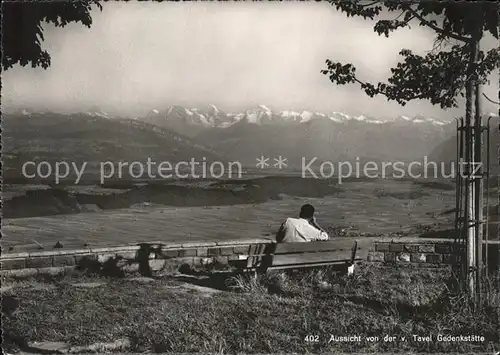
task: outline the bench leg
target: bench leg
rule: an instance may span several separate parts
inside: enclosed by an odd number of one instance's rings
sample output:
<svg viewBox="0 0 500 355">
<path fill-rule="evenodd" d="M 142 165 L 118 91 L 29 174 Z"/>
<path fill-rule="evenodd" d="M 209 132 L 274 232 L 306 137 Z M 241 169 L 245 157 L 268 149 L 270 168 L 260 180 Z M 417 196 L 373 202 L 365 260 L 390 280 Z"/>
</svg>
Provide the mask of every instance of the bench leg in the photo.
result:
<svg viewBox="0 0 500 355">
<path fill-rule="evenodd" d="M 347 275 L 353 275 L 354 273 L 355 268 L 355 264 L 352 264 L 348 266 L 347 269 Z"/>
</svg>

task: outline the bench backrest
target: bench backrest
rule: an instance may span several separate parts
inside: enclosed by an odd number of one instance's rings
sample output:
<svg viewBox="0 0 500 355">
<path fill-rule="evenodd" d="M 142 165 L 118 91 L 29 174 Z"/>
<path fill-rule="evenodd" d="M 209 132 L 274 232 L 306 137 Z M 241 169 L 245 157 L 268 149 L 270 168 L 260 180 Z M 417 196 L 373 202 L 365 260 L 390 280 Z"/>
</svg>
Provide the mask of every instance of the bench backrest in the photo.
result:
<svg viewBox="0 0 500 355">
<path fill-rule="evenodd" d="M 268 244 L 264 247 L 254 249 L 254 253 L 248 257 L 246 268 L 261 268 L 276 267 L 280 268 L 293 267 L 299 267 L 303 265 L 323 265 L 338 263 L 350 263 L 361 260 L 367 253 L 370 242 L 366 242 L 360 243 L 351 238 L 340 238 L 335 240 L 300 243 L 278 243 Z"/>
</svg>

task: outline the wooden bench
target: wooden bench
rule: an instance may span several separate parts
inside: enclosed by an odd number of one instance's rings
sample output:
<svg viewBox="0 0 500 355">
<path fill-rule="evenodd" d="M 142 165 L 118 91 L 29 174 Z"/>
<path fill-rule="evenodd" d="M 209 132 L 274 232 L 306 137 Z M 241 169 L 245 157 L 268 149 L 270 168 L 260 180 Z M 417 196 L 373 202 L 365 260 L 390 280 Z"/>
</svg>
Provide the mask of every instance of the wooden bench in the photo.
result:
<svg viewBox="0 0 500 355">
<path fill-rule="evenodd" d="M 338 240 L 320 241 L 301 243 L 274 243 L 258 245 L 251 249 L 250 255 L 244 258 L 239 267 L 240 271 L 247 273 L 251 273 L 255 276 L 270 270 L 300 268 L 306 268 L 324 266 L 333 266 L 340 271 L 347 273 L 352 271 L 356 262 L 363 260 L 363 258 L 358 256 L 358 242 L 350 238 L 343 238 Z"/>
</svg>

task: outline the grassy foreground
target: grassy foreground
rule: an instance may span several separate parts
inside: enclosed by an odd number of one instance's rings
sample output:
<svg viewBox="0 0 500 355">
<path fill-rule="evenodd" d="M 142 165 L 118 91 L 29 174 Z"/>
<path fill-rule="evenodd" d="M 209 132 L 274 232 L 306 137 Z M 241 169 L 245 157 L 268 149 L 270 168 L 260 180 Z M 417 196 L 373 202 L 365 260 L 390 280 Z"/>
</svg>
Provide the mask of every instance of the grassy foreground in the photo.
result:
<svg viewBox="0 0 500 355">
<path fill-rule="evenodd" d="M 149 282 L 127 279 L 117 279 L 88 276 L 68 276 L 59 278 L 3 282 L 4 310 L 7 314 L 5 300 L 15 300 L 17 307 L 12 316 L 2 313 L 3 330 L 23 337 L 29 341 L 62 341 L 74 346 L 116 341 L 125 338 L 129 339 L 128 346 L 115 351 L 147 352 L 276 353 L 389 352 L 478 352 L 500 350 L 499 331 L 499 308 L 498 292 L 480 314 L 474 314 L 464 298 L 451 295 L 448 287 L 451 274 L 450 269 L 394 268 L 366 264 L 359 267 L 353 276 L 340 278 L 327 269 L 286 273 L 272 273 L 256 281 L 237 277 L 226 282 L 234 290 L 207 294 L 187 291 L 173 278 L 165 277 Z M 435 340 L 438 334 L 485 336 L 485 342 L 445 342 Z M 360 335 L 361 341 L 348 342 L 330 341 L 332 337 Z M 102 282 L 101 286 L 90 288 L 75 287 L 74 282 Z M 413 335 L 434 337 L 432 341 L 415 341 Z M 5 344 L 7 350 L 14 351 L 19 348 L 14 344 Z M 379 336 L 380 340 L 366 341 L 365 336 Z M 386 335 L 396 337 L 393 342 L 383 341 Z"/>
</svg>

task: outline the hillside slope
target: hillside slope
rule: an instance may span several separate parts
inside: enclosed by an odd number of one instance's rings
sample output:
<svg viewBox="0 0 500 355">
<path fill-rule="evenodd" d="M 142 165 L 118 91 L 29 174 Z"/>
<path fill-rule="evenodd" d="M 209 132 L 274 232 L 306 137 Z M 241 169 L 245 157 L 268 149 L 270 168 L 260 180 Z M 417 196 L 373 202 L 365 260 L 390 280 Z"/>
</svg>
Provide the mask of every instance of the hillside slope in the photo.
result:
<svg viewBox="0 0 500 355">
<path fill-rule="evenodd" d="M 457 136 L 456 134 L 451 137 L 434 148 L 429 154 L 429 161 L 443 162 L 448 169 L 451 162 L 455 162 L 457 159 Z M 490 151 L 490 170 L 492 175 L 499 175 L 499 163 L 498 165 L 499 158 L 498 151 L 500 139 L 496 125 L 491 124 L 489 153 Z M 484 150 L 484 164 L 486 167 L 486 147 Z M 483 141 L 484 147 L 486 146 L 486 141 Z"/>
<path fill-rule="evenodd" d="M 214 151 L 203 146 L 190 139 L 172 131 L 139 121 L 130 119 L 112 119 L 84 114 L 73 114 L 69 115 L 49 113 L 36 113 L 28 115 L 3 115 L 3 145 L 4 175 L 7 179 L 20 177 L 22 164 L 27 161 L 47 161 L 52 163 L 64 161 L 80 164 L 87 162 L 90 166 L 109 161 L 114 163 L 123 162 L 141 162 L 145 166 L 149 158 L 154 162 L 166 161 L 172 164 L 193 159 L 200 162 L 204 157 L 207 162 L 214 161 L 225 161 L 222 157 Z"/>
<path fill-rule="evenodd" d="M 308 162 L 315 157 L 318 162 L 327 161 L 354 161 L 358 159 L 362 161 L 421 161 L 433 147 L 446 139 L 449 135 L 449 127 L 394 123 L 374 124 L 364 122 L 350 121 L 340 123 L 321 118 L 302 123 L 298 122 L 291 122 L 275 124 L 259 125 L 241 121 L 227 128 L 213 128 L 204 130 L 195 137 L 200 142 L 217 150 L 223 151 L 233 159 L 238 159 L 243 162 L 254 162 L 256 157 L 262 155 L 270 157 L 286 156 L 290 165 L 300 166 L 303 158 Z"/>
</svg>

